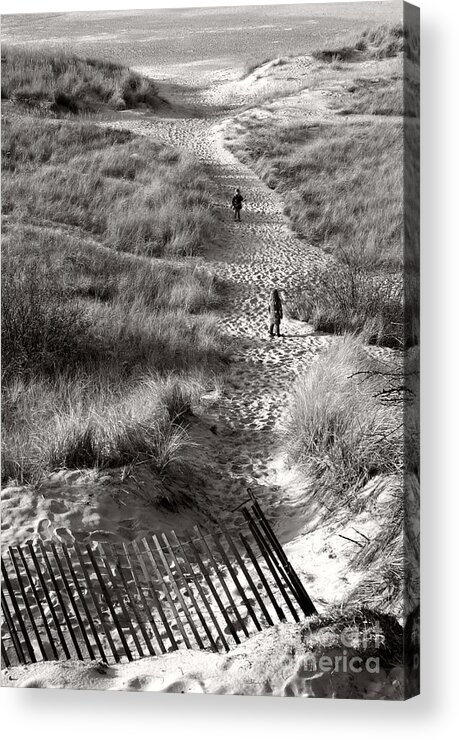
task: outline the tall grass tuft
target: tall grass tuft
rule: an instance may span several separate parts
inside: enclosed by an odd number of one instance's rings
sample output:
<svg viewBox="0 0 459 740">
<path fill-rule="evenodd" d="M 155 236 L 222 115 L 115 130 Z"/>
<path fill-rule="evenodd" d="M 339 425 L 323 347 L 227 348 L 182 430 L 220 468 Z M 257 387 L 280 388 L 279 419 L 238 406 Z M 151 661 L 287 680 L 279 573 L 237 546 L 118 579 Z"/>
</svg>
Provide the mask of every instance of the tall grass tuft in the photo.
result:
<svg viewBox="0 0 459 740">
<path fill-rule="evenodd" d="M 28 379 L 19 376 L 4 387 L 2 477 L 6 481 L 12 479 L 22 482 L 37 482 L 47 473 L 60 468 L 76 469 L 92 467 L 109 468 L 134 463 L 146 463 L 160 475 L 166 474 L 170 466 L 179 467 L 190 444 L 186 433 L 185 416 L 198 401 L 204 389 L 198 377 L 183 375 L 155 376 L 148 373 L 136 380 L 121 378 L 108 367 L 91 376 L 84 372 L 69 374 L 62 371 L 49 378 L 41 378 L 37 375 Z"/>
<path fill-rule="evenodd" d="M 334 341 L 327 352 L 316 361 L 305 375 L 299 378 L 294 388 L 285 428 L 285 448 L 292 461 L 304 469 L 307 476 L 315 480 L 330 511 L 342 505 L 351 493 L 377 475 L 396 475 L 418 471 L 419 462 L 416 442 L 406 446 L 404 431 L 404 409 L 409 400 L 407 385 L 416 386 L 416 373 L 399 361 L 384 362 L 370 358 L 359 338 L 348 336 Z M 412 440 L 419 434 L 413 418 Z"/>
<path fill-rule="evenodd" d="M 153 110 L 161 104 L 156 84 L 151 80 L 144 77 L 121 65 L 97 59 L 82 58 L 65 51 L 2 46 L 2 72 L 1 97 L 36 111 L 41 110 L 48 114 L 76 114 L 105 108 L 119 110 L 138 107 L 143 104 Z"/>
</svg>

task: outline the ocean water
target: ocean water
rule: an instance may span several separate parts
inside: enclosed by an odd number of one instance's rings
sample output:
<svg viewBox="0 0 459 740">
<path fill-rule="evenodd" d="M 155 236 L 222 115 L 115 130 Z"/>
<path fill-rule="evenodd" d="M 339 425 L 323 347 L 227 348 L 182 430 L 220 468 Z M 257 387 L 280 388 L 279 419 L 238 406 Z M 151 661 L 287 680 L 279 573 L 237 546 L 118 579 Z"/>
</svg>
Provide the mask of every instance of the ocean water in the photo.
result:
<svg viewBox="0 0 459 740">
<path fill-rule="evenodd" d="M 212 8 L 176 9 L 100 12 L 83 12 L 48 14 L 7 15 L 2 17 L 2 43 L 64 46 L 81 55 L 91 55 L 120 62 L 132 66 L 162 66 L 201 62 L 216 69 L 249 61 L 291 54 L 304 54 L 338 40 L 347 34 L 352 34 L 381 23 L 396 23 L 401 17 L 401 2 L 366 3 L 259 6 Z"/>
</svg>

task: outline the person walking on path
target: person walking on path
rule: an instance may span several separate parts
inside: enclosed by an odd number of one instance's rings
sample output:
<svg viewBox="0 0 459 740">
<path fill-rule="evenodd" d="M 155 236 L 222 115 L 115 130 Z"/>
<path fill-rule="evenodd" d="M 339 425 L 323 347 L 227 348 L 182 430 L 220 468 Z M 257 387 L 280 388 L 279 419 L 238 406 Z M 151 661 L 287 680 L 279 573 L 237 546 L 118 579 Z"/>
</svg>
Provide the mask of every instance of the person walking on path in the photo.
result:
<svg viewBox="0 0 459 740">
<path fill-rule="evenodd" d="M 234 220 L 241 221 L 240 212 L 242 207 L 243 197 L 240 192 L 239 188 L 237 188 L 234 195 L 232 199 L 232 207 L 234 210 Z"/>
<path fill-rule="evenodd" d="M 274 289 L 272 292 L 269 307 L 269 330 L 270 338 L 273 338 L 274 334 L 274 326 L 276 329 L 277 338 L 281 336 L 280 331 L 280 324 L 283 317 L 283 308 L 278 289 Z"/>
</svg>

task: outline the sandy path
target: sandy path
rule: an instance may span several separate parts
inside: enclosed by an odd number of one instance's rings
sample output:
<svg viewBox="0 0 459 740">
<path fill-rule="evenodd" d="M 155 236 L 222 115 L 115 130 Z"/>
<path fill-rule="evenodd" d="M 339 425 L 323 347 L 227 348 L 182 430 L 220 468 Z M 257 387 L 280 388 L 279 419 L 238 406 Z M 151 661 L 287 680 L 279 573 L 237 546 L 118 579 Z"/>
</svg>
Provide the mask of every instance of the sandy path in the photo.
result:
<svg viewBox="0 0 459 740">
<path fill-rule="evenodd" d="M 220 474 L 214 484 L 220 517 L 226 514 L 232 519 L 231 510 L 247 497 L 246 491 L 249 486 L 255 491 L 263 508 L 277 519 L 291 516 L 299 523 L 297 501 L 293 505 L 283 483 L 285 473 L 277 452 L 276 435 L 295 378 L 329 342 L 328 336 L 315 334 L 311 327 L 301 322 L 285 320 L 282 325 L 283 338 L 270 340 L 268 335 L 267 310 L 271 288 L 280 287 L 287 302 L 295 286 L 303 284 L 310 269 L 326 258 L 321 251 L 311 248 L 292 234 L 283 211 L 283 203 L 279 196 L 265 185 L 256 174 L 236 159 L 224 145 L 224 134 L 228 120 L 207 118 L 166 118 L 129 121 L 128 126 L 136 133 L 162 140 L 191 152 L 210 167 L 217 191 L 216 205 L 220 221 L 219 243 L 206 254 L 206 263 L 227 285 L 227 300 L 219 315 L 219 324 L 230 345 L 231 366 L 227 375 L 223 399 L 208 415 L 209 424 L 217 427 L 213 456 L 213 466 Z M 241 223 L 235 223 L 229 206 L 235 186 L 240 186 L 245 199 Z M 225 97 L 232 88 L 225 84 Z"/>
<path fill-rule="evenodd" d="M 283 338 L 270 340 L 268 333 L 268 303 L 271 289 L 278 286 L 287 302 L 295 288 L 312 279 L 312 270 L 327 259 L 322 251 L 313 248 L 293 235 L 283 211 L 284 205 L 278 194 L 267 187 L 253 171 L 234 157 L 224 144 L 225 133 L 232 118 L 201 117 L 133 119 L 127 124 L 135 133 L 162 140 L 191 152 L 209 167 L 216 186 L 216 202 L 220 223 L 217 244 L 205 254 L 206 265 L 227 283 L 226 302 L 219 312 L 219 325 L 229 344 L 231 364 L 226 376 L 223 396 L 207 412 L 198 428 L 190 432 L 205 451 L 210 510 L 218 519 L 236 527 L 243 518 L 233 511 L 248 498 L 247 489 L 252 489 L 285 545 L 289 546 L 292 559 L 308 583 L 321 582 L 315 595 L 323 603 L 330 603 L 346 583 L 346 558 L 335 558 L 327 540 L 332 536 L 343 555 L 342 544 L 327 527 L 322 530 L 319 513 L 305 490 L 305 483 L 289 470 L 279 448 L 283 417 L 288 404 L 293 382 L 330 343 L 330 336 L 317 333 L 306 323 L 287 319 L 282 322 Z M 221 106 L 234 102 L 233 92 L 237 83 L 225 82 L 220 85 L 220 97 L 212 86 L 209 97 Z M 240 187 L 245 199 L 241 223 L 235 223 L 230 205 L 235 186 Z M 324 114 L 323 102 L 319 96 L 317 109 L 305 112 L 311 116 Z M 209 100 L 204 89 L 203 109 L 209 111 Z M 309 547 L 303 536 L 308 530 L 313 532 Z M 312 552 L 305 558 L 304 547 Z M 308 96 L 310 104 L 317 102 Z"/>
</svg>

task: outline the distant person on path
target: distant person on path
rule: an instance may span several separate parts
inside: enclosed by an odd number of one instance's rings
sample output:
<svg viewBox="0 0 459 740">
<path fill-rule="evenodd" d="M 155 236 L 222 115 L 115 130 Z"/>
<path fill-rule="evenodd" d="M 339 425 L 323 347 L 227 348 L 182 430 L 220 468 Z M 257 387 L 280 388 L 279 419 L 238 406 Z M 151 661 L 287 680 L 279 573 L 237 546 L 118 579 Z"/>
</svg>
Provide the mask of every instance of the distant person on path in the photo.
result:
<svg viewBox="0 0 459 740">
<path fill-rule="evenodd" d="M 269 330 L 270 338 L 273 338 L 274 334 L 274 326 L 276 329 L 276 333 L 277 337 L 281 337 L 280 330 L 280 324 L 283 317 L 283 310 L 282 301 L 280 297 L 279 292 L 276 288 L 272 292 L 270 301 L 269 306 L 269 320 L 270 326 Z"/>
<path fill-rule="evenodd" d="M 234 210 L 234 220 L 241 221 L 240 212 L 242 207 L 243 197 L 240 192 L 239 188 L 237 188 L 234 195 L 232 199 L 232 207 Z"/>
</svg>

